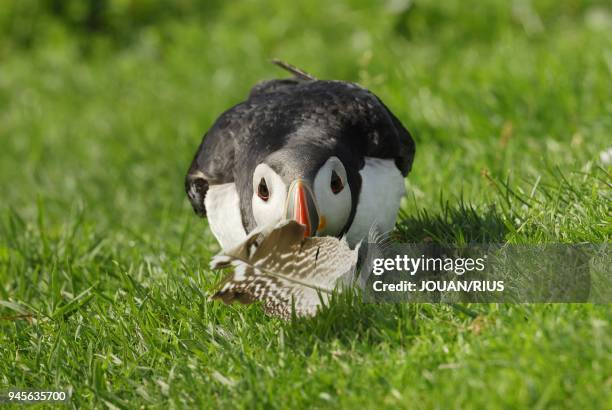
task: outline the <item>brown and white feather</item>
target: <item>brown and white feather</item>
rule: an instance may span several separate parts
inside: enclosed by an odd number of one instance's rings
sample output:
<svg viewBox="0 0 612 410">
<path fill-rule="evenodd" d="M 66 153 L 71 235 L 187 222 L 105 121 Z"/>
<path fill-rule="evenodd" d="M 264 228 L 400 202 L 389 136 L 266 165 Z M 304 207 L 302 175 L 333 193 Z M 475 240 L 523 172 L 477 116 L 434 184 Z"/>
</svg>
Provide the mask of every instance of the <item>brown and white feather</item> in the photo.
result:
<svg viewBox="0 0 612 410">
<path fill-rule="evenodd" d="M 226 277 L 212 298 L 228 303 L 236 302 L 245 303 L 263 301 L 265 312 L 286 319 L 290 318 L 294 308 L 297 316 L 310 316 L 315 314 L 322 302 L 327 302 L 333 291 L 341 285 L 350 283 L 357 264 L 358 249 L 351 249 L 345 240 L 332 237 L 312 237 L 304 238 L 304 226 L 294 221 L 283 221 L 272 229 L 256 231 L 249 235 L 245 241 L 231 250 L 222 253 L 214 257 L 210 264 L 213 269 L 220 269 L 234 266 L 234 271 Z"/>
</svg>

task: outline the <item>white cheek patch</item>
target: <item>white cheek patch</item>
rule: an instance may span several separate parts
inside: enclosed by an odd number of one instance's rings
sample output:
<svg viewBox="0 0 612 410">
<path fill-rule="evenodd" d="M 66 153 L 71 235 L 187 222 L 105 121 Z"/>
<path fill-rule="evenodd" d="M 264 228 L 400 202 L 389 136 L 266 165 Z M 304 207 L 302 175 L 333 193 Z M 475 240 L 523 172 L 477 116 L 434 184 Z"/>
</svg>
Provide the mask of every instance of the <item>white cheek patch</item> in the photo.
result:
<svg viewBox="0 0 612 410">
<path fill-rule="evenodd" d="M 253 215 L 258 227 L 262 227 L 278 223 L 283 219 L 283 216 L 287 193 L 287 189 L 286 185 L 280 176 L 266 164 L 261 164 L 257 166 L 253 175 L 253 190 L 252 203 Z M 262 200 L 257 194 L 257 188 L 262 178 L 264 178 L 268 187 L 269 197 L 267 201 Z"/>
<path fill-rule="evenodd" d="M 340 160 L 336 157 L 331 157 L 320 169 L 315 178 L 313 183 L 314 193 L 318 206 L 321 217 L 325 217 L 325 226 L 316 234 L 335 236 L 339 234 L 346 224 L 351 211 L 352 204 L 352 200 L 350 188 L 348 184 L 347 175 L 344 167 Z M 330 186 L 332 171 L 336 172 L 342 181 L 344 188 L 338 193 L 333 193 Z"/>
<path fill-rule="evenodd" d="M 211 185 L 205 198 L 205 203 L 209 227 L 223 249 L 227 249 L 232 248 L 246 238 L 246 233 L 244 229 L 240 209 L 240 199 L 234 182 L 218 185 Z"/>
<path fill-rule="evenodd" d="M 352 246 L 367 237 L 371 227 L 375 226 L 377 230 L 383 233 L 390 231 L 394 228 L 401 199 L 405 193 L 404 179 L 393 160 L 366 157 L 364 167 L 360 172 L 362 179 L 362 185 L 355 216 L 347 235 L 348 242 Z"/>
</svg>

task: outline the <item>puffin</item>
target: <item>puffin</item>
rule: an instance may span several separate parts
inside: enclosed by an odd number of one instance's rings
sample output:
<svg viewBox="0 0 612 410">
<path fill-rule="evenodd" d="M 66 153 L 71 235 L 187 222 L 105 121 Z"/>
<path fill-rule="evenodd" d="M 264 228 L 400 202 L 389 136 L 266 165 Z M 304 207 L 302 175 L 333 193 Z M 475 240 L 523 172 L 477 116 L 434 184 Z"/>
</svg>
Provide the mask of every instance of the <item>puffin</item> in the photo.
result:
<svg viewBox="0 0 612 410">
<path fill-rule="evenodd" d="M 235 248 L 254 230 L 276 225 L 283 220 L 294 220 L 305 226 L 304 237 L 323 236 L 345 237 L 350 246 L 354 247 L 368 236 L 372 228 L 384 233 L 394 228 L 401 199 L 405 193 L 404 179 L 411 170 L 415 153 L 415 143 L 410 133 L 380 99 L 370 91 L 354 83 L 335 80 L 319 80 L 306 72 L 282 61 L 273 59 L 273 63 L 290 72 L 294 77 L 264 81 L 254 86 L 245 100 L 222 113 L 203 137 L 185 177 L 185 190 L 195 213 L 208 219 L 209 227 L 223 250 Z"/>
</svg>

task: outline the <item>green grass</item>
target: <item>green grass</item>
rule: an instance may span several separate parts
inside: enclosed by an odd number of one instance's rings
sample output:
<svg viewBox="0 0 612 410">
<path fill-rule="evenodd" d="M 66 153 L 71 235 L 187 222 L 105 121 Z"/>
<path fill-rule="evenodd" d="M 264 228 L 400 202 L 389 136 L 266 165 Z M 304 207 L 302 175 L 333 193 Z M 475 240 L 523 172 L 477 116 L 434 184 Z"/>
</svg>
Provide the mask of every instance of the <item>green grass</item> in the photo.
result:
<svg viewBox="0 0 612 410">
<path fill-rule="evenodd" d="M 609 147 L 612 130 L 612 11 L 605 1 L 485 1 L 471 8 L 458 1 L 417 1 L 408 10 L 395 1 L 383 6 L 312 1 L 288 8 L 279 0 L 264 6 L 252 1 L 218 6 L 212 15 L 165 19 L 159 27 L 143 25 L 118 45 L 110 35 L 75 36 L 69 28 L 45 20 L 45 31 L 24 43 L 0 43 L 0 388 L 58 388 L 72 391 L 71 407 L 227 407 L 508 408 L 610 408 L 612 345 L 609 305 L 370 305 L 345 294 L 314 319 L 285 322 L 264 316 L 260 306 L 225 306 L 207 299 L 221 275 L 208 269 L 209 259 L 219 250 L 205 224 L 194 215 L 184 195 L 182 179 L 204 131 L 221 112 L 241 100 L 258 80 L 285 75 L 267 62 L 277 56 L 322 77 L 356 81 L 375 91 L 415 135 L 417 154 L 398 228 L 407 241 L 545 243 L 608 242 L 610 238 L 610 164 L 602 164 L 599 153 Z M 19 25 L 20 32 L 40 33 L 35 18 L 30 26 Z"/>
</svg>

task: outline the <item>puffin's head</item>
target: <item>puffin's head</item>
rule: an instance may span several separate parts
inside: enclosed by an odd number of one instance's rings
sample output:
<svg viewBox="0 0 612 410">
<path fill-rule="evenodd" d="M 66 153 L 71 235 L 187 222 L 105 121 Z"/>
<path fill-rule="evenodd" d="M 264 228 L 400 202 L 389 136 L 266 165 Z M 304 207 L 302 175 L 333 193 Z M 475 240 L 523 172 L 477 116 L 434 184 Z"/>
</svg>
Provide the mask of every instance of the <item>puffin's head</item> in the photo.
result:
<svg viewBox="0 0 612 410">
<path fill-rule="evenodd" d="M 355 214 L 355 205 L 361 182 L 357 169 L 341 152 L 332 153 L 324 147 L 297 147 L 276 151 L 255 167 L 252 178 L 252 211 L 257 226 L 273 225 L 284 219 L 292 219 L 306 226 L 305 236 L 321 235 L 339 236 L 345 233 Z"/>
</svg>

